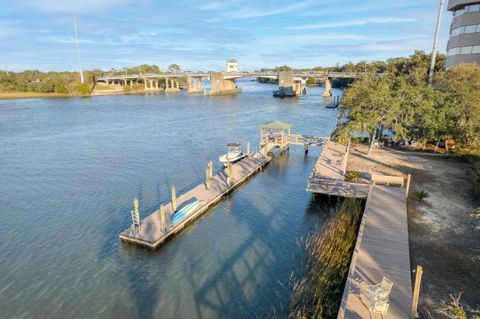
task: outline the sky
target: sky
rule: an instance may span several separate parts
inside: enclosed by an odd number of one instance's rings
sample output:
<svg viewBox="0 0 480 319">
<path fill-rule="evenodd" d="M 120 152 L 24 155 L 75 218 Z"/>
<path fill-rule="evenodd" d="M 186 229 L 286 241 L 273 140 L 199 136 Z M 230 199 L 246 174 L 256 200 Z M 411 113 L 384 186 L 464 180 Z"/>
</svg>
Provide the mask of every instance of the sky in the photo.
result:
<svg viewBox="0 0 480 319">
<path fill-rule="evenodd" d="M 431 52 L 439 0 L 339 0 L 334 1 L 314 0 L 216 0 L 210 1 L 166 0 L 0 0 L 0 69 L 15 71 L 34 69 L 46 71 L 78 70 L 72 14 L 76 13 L 81 56 L 82 69 L 105 69 L 128 67 L 144 64 L 158 64 L 163 71 L 172 63 L 177 63 L 184 70 L 198 71 L 223 70 L 227 59 L 234 58 L 238 60 L 239 69 L 247 71 L 284 64 L 297 68 L 328 66 L 350 62 L 384 60 L 393 57 L 410 55 L 416 50 Z M 444 9 L 438 48 L 440 52 L 445 52 L 452 15 Z"/>
</svg>

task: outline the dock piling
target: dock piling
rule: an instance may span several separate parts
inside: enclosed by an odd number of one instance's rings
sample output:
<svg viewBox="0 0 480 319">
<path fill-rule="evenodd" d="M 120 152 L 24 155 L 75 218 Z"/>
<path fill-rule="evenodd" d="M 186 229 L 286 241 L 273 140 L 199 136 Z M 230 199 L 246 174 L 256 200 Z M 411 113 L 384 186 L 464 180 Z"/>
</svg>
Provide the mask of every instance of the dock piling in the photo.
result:
<svg viewBox="0 0 480 319">
<path fill-rule="evenodd" d="M 206 189 L 209 190 L 210 190 L 210 171 L 208 166 L 205 171 L 206 177 Z"/>
<path fill-rule="evenodd" d="M 417 308 L 419 299 L 420 289 L 423 272 L 423 268 L 421 265 L 417 265 L 417 267 L 415 273 L 415 280 L 413 296 L 412 309 L 410 318 L 412 319 L 419 318 L 417 311 Z"/>
<path fill-rule="evenodd" d="M 212 179 L 213 177 L 213 164 L 211 160 L 210 160 L 208 165 L 209 171 L 209 178 Z"/>
<path fill-rule="evenodd" d="M 233 175 L 232 169 L 232 165 L 230 161 L 228 162 L 227 171 L 227 181 L 228 185 L 231 185 L 232 183 L 232 173 Z"/>
<path fill-rule="evenodd" d="M 164 206 L 162 203 L 160 206 L 160 226 L 162 231 L 165 232 L 166 232 L 167 228 L 166 227 L 166 219 Z"/>
<path fill-rule="evenodd" d="M 172 186 L 171 192 L 172 198 L 172 210 L 175 212 L 177 210 L 176 197 L 176 190 L 175 186 Z"/>
<path fill-rule="evenodd" d="M 407 175 L 406 190 L 406 197 L 408 198 L 409 191 L 411 180 L 411 174 L 409 174 Z"/>
<path fill-rule="evenodd" d="M 250 159 L 250 154 L 251 156 L 250 151 L 250 144 L 248 141 L 247 146 L 247 155 Z"/>
</svg>

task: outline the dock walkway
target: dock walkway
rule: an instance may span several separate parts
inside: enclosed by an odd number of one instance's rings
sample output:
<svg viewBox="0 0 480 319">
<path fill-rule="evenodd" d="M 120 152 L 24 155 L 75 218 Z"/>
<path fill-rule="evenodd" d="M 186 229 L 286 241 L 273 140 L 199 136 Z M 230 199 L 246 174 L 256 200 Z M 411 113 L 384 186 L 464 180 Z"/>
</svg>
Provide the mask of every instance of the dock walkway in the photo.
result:
<svg viewBox="0 0 480 319">
<path fill-rule="evenodd" d="M 364 182 L 352 182 L 345 179 L 345 175 L 349 153 L 345 145 L 328 141 L 325 146 L 308 180 L 307 191 L 317 194 L 323 194 L 344 197 L 367 198 L 366 205 L 359 230 L 339 311 L 338 319 L 353 319 L 366 318 L 371 319 L 382 318 L 380 314 L 370 314 L 368 300 L 360 291 L 366 286 L 380 283 L 384 275 L 394 283 L 389 299 L 390 305 L 387 313 L 383 318 L 410 318 L 412 302 L 412 291 L 406 201 L 406 190 L 402 177 L 395 176 L 381 175 L 375 180 L 372 174 L 372 179 Z M 393 179 L 402 181 L 402 187 L 394 187 L 375 185 L 382 182 L 390 184 Z"/>
<path fill-rule="evenodd" d="M 119 234 L 121 240 L 150 248 L 155 249 L 159 246 L 168 238 L 181 230 L 192 221 L 199 217 L 227 194 L 254 174 L 270 162 L 271 158 L 263 155 L 260 153 L 255 153 L 250 158 L 246 158 L 232 165 L 232 173 L 230 185 L 227 180 L 227 170 L 221 172 L 220 174 L 213 176 L 210 182 L 210 189 L 207 189 L 206 183 L 202 183 L 191 190 L 180 196 L 176 199 L 177 207 L 183 206 L 181 205 L 197 200 L 201 203 L 198 208 L 186 218 L 179 223 L 171 225 L 166 232 L 162 231 L 160 220 L 160 211 L 158 210 L 144 218 L 141 222 L 141 226 L 135 229 L 130 227 Z M 163 207 L 168 221 L 174 213 L 171 202 Z"/>
<path fill-rule="evenodd" d="M 322 152 L 312 172 L 309 177 L 307 187 L 307 192 L 337 196 L 348 197 L 367 197 L 370 188 L 367 184 L 351 182 L 345 180 L 345 175 L 348 155 L 346 146 L 329 140 L 325 144 Z"/>
<path fill-rule="evenodd" d="M 349 318 L 382 318 L 380 314 L 370 314 L 368 301 L 360 292 L 365 286 L 380 283 L 384 275 L 394 283 L 390 297 L 390 305 L 387 313 L 384 318 L 409 318 L 412 304 L 412 289 L 409 250 L 408 228 L 405 189 L 400 187 L 372 186 L 366 205 L 358 235 L 355 249 L 352 259 L 339 313 L 338 319 Z"/>
</svg>

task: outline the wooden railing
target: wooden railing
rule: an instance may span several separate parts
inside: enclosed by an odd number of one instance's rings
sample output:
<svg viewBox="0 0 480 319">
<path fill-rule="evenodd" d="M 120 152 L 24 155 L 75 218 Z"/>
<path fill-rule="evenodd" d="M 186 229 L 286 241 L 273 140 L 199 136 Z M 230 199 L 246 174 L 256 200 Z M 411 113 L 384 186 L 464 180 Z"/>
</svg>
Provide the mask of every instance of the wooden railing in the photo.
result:
<svg viewBox="0 0 480 319">
<path fill-rule="evenodd" d="M 393 185 L 399 185 L 400 187 L 404 187 L 405 182 L 405 178 L 401 176 L 393 176 L 376 174 L 372 174 L 371 178 L 372 182 L 372 185 L 380 184 L 384 184 L 388 186 Z"/>
</svg>

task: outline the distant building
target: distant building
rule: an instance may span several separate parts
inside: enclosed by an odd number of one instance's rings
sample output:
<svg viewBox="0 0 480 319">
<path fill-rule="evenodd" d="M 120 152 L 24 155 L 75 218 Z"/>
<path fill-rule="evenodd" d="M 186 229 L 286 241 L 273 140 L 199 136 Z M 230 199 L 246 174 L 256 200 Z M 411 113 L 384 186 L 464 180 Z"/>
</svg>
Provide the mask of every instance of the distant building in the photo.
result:
<svg viewBox="0 0 480 319">
<path fill-rule="evenodd" d="M 450 36 L 447 48 L 447 52 L 446 67 L 450 67 L 457 64 L 475 62 L 480 63 L 480 0 L 449 0 L 448 6 L 448 10 L 453 12 L 453 19 L 450 30 Z"/>
<path fill-rule="evenodd" d="M 238 70 L 238 65 L 237 60 L 233 59 L 229 59 L 227 62 L 227 67 L 226 71 L 229 72 L 237 72 Z"/>
</svg>

